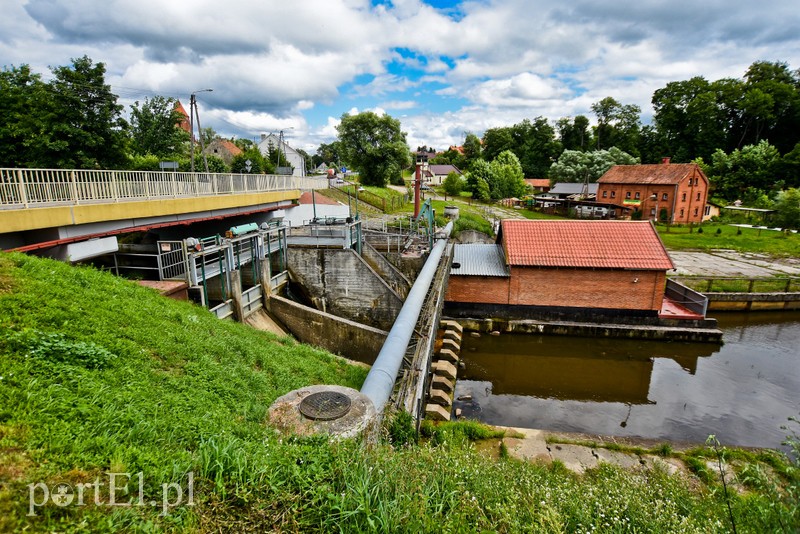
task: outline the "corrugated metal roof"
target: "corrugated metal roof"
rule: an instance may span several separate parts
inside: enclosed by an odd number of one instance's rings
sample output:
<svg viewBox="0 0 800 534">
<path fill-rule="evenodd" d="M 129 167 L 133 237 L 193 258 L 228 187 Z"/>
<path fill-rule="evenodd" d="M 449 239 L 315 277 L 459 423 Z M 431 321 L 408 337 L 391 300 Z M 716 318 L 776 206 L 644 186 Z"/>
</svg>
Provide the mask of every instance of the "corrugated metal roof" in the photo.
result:
<svg viewBox="0 0 800 534">
<path fill-rule="evenodd" d="M 638 221 L 552 220 L 503 220 L 501 230 L 501 238 L 508 264 L 514 266 L 604 268 L 654 270 L 666 270 L 675 268 L 655 229 L 649 221 Z"/>
<path fill-rule="evenodd" d="M 460 264 L 459 268 L 451 267 L 451 276 L 457 275 L 470 276 L 489 276 L 506 277 L 510 275 L 506 266 L 502 246 L 494 244 L 458 244 L 454 246 L 453 265 Z"/>
<path fill-rule="evenodd" d="M 548 193 L 552 194 L 579 194 L 583 192 L 584 183 L 569 183 L 564 182 L 560 183 L 555 183 Z M 598 183 L 589 183 L 587 188 L 588 194 L 596 194 L 598 190 Z"/>
<path fill-rule="evenodd" d="M 611 168 L 599 179 L 598 183 L 616 184 L 621 183 L 637 184 L 668 185 L 678 184 L 685 178 L 696 173 L 700 176 L 705 176 L 696 164 L 691 163 L 685 164 L 670 164 L 623 165 L 618 165 Z"/>
</svg>

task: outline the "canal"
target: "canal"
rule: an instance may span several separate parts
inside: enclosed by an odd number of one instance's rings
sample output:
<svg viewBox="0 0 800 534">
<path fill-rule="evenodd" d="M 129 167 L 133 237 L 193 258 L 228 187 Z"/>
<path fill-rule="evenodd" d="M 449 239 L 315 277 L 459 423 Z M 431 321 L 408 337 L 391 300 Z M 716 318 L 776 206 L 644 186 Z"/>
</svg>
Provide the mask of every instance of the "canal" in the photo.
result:
<svg viewBox="0 0 800 534">
<path fill-rule="evenodd" d="M 712 433 L 725 445 L 779 448 L 787 435 L 788 417 L 800 415 L 800 312 L 772 313 L 720 314 L 718 318 L 725 345 L 551 336 L 511 335 L 472 337 L 466 333 L 461 352 L 465 368 L 459 371 L 455 407 L 462 409 L 462 416 L 497 425 L 606 435 L 629 436 L 677 441 L 702 442 Z"/>
</svg>

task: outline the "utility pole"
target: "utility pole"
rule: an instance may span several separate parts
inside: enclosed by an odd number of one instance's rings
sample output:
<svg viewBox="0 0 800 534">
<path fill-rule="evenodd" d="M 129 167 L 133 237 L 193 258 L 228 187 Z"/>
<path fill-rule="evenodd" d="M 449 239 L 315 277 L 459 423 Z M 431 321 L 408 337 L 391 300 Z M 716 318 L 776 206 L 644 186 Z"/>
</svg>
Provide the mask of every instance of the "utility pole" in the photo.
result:
<svg viewBox="0 0 800 534">
<path fill-rule="evenodd" d="M 196 94 L 200 92 L 212 92 L 214 89 L 204 89 L 190 93 L 190 118 L 191 140 L 191 171 L 193 174 L 195 170 L 194 157 L 194 120 L 196 115 L 197 120 L 198 132 L 204 164 L 205 172 L 209 174 L 209 170 L 206 155 L 204 151 L 205 148 L 200 124 L 199 115 L 196 99 Z"/>
</svg>

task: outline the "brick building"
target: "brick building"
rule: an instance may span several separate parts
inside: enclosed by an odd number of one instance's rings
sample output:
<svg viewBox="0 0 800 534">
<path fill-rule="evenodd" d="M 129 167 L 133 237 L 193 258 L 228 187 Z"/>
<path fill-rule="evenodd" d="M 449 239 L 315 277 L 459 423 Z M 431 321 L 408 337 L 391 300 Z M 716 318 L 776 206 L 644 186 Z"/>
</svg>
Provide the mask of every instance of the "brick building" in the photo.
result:
<svg viewBox="0 0 800 534">
<path fill-rule="evenodd" d="M 667 157 L 661 164 L 641 165 L 615 165 L 598 180 L 597 202 L 611 203 L 627 209 L 641 212 L 644 219 L 662 220 L 661 211 L 666 209 L 666 220 L 671 223 L 700 223 L 703 219 L 708 194 L 708 180 L 697 164 L 672 164 Z"/>
<path fill-rule="evenodd" d="M 637 316 L 657 316 L 663 304 L 667 270 L 674 268 L 659 236 L 649 221 L 541 220 L 503 220 L 496 245 L 456 245 L 446 298 L 451 307 L 473 312 L 489 304 L 488 312 L 503 311 L 506 316 L 524 316 L 529 312 L 545 311 L 568 315 Z"/>
</svg>

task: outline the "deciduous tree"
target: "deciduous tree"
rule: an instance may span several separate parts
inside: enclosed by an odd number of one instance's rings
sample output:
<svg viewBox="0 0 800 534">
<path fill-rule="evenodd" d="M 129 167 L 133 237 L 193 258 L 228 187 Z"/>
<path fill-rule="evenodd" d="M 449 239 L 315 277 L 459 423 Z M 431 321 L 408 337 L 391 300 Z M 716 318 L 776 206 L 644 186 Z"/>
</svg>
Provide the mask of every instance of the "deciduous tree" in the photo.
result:
<svg viewBox="0 0 800 534">
<path fill-rule="evenodd" d="M 151 99 L 147 98 L 141 106 L 137 100 L 131 107 L 130 149 L 134 155 L 142 155 L 151 154 L 161 158 L 169 158 L 188 153 L 187 145 L 190 140 L 189 133 L 181 129 L 178 125 L 183 116 L 175 107 L 176 99 L 160 96 L 156 96 Z"/>
<path fill-rule="evenodd" d="M 343 159 L 351 166 L 359 170 L 362 184 L 384 187 L 388 181 L 401 179 L 403 169 L 410 164 L 410 154 L 406 141 L 405 133 L 401 131 L 400 121 L 388 115 L 380 115 L 369 111 L 354 115 L 344 114 L 338 127 L 338 146 Z"/>
</svg>

